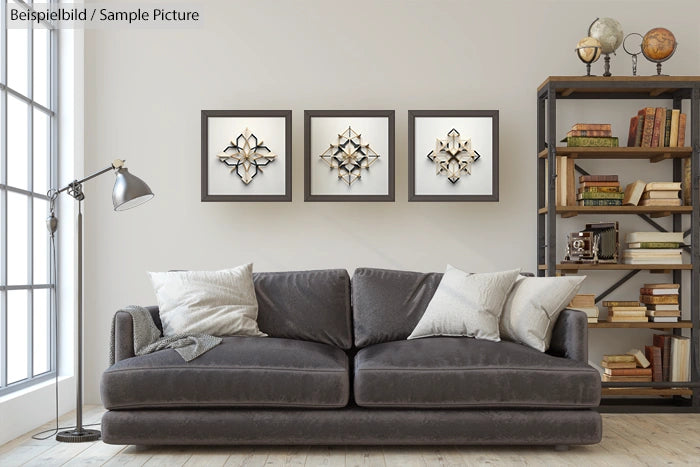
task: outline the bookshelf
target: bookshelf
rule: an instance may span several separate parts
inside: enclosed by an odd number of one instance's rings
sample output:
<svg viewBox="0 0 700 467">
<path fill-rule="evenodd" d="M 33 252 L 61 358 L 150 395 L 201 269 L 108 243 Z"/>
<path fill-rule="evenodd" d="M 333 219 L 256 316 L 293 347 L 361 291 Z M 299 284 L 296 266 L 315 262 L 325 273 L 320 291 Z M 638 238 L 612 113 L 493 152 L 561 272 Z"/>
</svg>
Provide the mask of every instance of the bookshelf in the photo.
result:
<svg viewBox="0 0 700 467">
<path fill-rule="evenodd" d="M 697 358 L 700 342 L 700 155 L 700 76 L 600 77 L 582 77 L 550 76 L 537 88 L 537 124 L 537 272 L 538 276 L 551 276 L 573 274 L 583 271 L 589 274 L 599 271 L 619 271 L 624 276 L 597 297 L 596 302 L 643 270 L 673 275 L 673 282 L 680 283 L 684 273 L 690 275 L 690 290 L 682 290 L 681 294 L 689 293 L 690 309 L 684 313 L 689 319 L 674 323 L 611 323 L 607 322 L 589 323 L 589 329 L 607 329 L 599 332 L 624 332 L 629 329 L 663 330 L 678 335 L 689 332 L 691 341 L 691 369 L 689 382 L 621 383 L 602 382 L 601 411 L 620 412 L 700 412 L 700 363 Z M 690 109 L 688 114 L 690 134 L 686 134 L 686 147 L 660 147 L 656 148 L 624 147 L 602 148 L 557 146 L 557 103 L 558 99 L 628 99 L 671 100 L 673 109 L 680 109 L 684 100 L 690 101 Z M 625 216 L 639 216 L 658 229 L 662 229 L 652 218 L 671 217 L 674 231 L 682 231 L 682 219 L 691 217 L 690 243 L 690 264 L 589 264 L 559 263 L 557 257 L 557 241 L 565 241 L 565 236 L 556 230 L 558 219 L 602 214 L 619 215 L 618 219 L 623 225 Z M 627 160 L 655 164 L 672 164 L 673 180 L 682 181 L 683 160 L 691 159 L 692 203 L 688 206 L 558 206 L 545 200 L 556 200 L 556 176 L 557 158 L 562 156 L 577 163 L 582 160 Z"/>
</svg>

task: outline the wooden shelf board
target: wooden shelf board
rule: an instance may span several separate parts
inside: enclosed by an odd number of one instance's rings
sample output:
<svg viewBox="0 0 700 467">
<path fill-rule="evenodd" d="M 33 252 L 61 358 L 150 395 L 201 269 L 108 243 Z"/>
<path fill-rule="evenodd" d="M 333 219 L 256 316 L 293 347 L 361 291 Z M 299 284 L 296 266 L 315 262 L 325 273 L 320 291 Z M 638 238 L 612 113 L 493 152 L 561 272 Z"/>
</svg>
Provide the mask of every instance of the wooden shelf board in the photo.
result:
<svg viewBox="0 0 700 467">
<path fill-rule="evenodd" d="M 692 147 L 671 147 L 653 148 L 631 147 L 566 147 L 556 146 L 556 154 L 559 156 L 565 156 L 574 159 L 647 159 L 653 162 L 658 162 L 662 160 L 677 158 L 688 158 L 692 153 Z M 538 157 L 542 159 L 546 159 L 548 155 L 548 149 L 538 152 Z"/>
<path fill-rule="evenodd" d="M 577 92 L 586 93 L 634 93 L 654 97 L 666 93 L 677 91 L 680 87 L 678 83 L 700 83 L 700 77 L 696 76 L 614 76 L 610 77 L 594 76 L 549 76 L 538 88 L 538 93 L 544 89 L 550 83 L 554 84 L 560 94 L 566 93 L 567 97 Z M 583 88 L 576 85 L 585 85 L 590 87 Z M 624 86 L 628 83 L 630 87 Z"/>
<path fill-rule="evenodd" d="M 681 387 L 677 388 L 669 388 L 629 387 L 603 387 L 601 390 L 601 396 L 666 396 L 681 395 L 692 396 L 693 391 L 689 388 L 685 388 Z"/>
<path fill-rule="evenodd" d="M 559 271 L 595 270 L 649 270 L 653 271 L 660 270 L 692 270 L 692 264 L 608 264 L 585 264 L 565 263 L 563 264 L 556 264 L 555 269 Z M 547 270 L 547 265 L 540 264 L 537 269 L 543 270 Z"/>
<path fill-rule="evenodd" d="M 588 323 L 588 328 L 636 328 L 659 329 L 689 328 L 692 328 L 692 322 L 683 320 L 673 323 L 651 322 L 614 322 L 600 321 L 596 323 Z"/>
<path fill-rule="evenodd" d="M 580 214 L 595 214 L 599 215 L 604 214 L 647 214 L 656 217 L 661 217 L 676 214 L 692 214 L 692 206 L 556 206 L 555 212 L 565 217 L 573 217 Z M 548 207 L 543 207 L 538 210 L 538 214 L 548 214 Z"/>
</svg>

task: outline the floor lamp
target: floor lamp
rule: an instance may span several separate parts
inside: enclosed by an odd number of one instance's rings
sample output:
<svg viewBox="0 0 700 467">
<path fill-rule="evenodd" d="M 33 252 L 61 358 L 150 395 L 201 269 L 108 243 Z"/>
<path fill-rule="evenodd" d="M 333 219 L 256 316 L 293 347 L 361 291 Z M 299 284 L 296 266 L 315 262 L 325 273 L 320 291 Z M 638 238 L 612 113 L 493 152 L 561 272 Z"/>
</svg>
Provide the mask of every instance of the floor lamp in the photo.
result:
<svg viewBox="0 0 700 467">
<path fill-rule="evenodd" d="M 85 197 L 82 188 L 82 184 L 87 181 L 112 170 L 114 171 L 116 178 L 112 194 L 112 198 L 115 211 L 123 211 L 140 205 L 151 199 L 154 195 L 146 183 L 137 177 L 129 173 L 124 166 L 125 161 L 117 159 L 108 167 L 80 180 L 75 180 L 59 190 L 53 190 L 49 191 L 50 205 L 50 214 L 46 221 L 51 237 L 55 234 L 58 225 L 58 221 L 54 214 L 55 201 L 60 193 L 65 191 L 78 202 L 77 224 L 78 242 L 78 281 L 77 285 L 78 303 L 77 307 L 78 351 L 76 391 L 76 424 L 74 429 L 59 432 L 56 436 L 56 441 L 67 442 L 82 442 L 98 440 L 101 435 L 100 430 L 84 429 L 82 424 L 83 356 L 83 253 L 82 238 L 83 234 L 82 203 Z"/>
</svg>

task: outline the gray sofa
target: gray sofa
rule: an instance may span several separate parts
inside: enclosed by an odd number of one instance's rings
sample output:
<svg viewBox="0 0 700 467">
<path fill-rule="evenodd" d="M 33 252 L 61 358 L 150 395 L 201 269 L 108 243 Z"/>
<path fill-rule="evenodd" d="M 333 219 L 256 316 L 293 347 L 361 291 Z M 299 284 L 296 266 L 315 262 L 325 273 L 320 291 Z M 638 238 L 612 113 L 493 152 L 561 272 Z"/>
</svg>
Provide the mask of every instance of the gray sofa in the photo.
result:
<svg viewBox="0 0 700 467">
<path fill-rule="evenodd" d="M 103 442 L 114 444 L 160 445 L 164 444 L 373 445 L 466 444 L 567 445 L 599 443 L 602 433 L 600 414 L 595 411 L 600 399 L 600 377 L 596 370 L 587 365 L 587 325 L 584 313 L 565 310 L 556 323 L 549 352 L 545 353 L 508 341 L 495 342 L 457 337 L 440 337 L 406 340 L 424 312 L 443 275 L 364 268 L 356 270 L 351 281 L 346 270 L 333 270 L 254 274 L 259 310 L 258 325 L 269 337 L 225 337 L 222 344 L 187 364 L 173 349 L 137 357 L 133 354 L 133 326 L 130 314 L 122 312 L 115 317 L 115 363 L 102 374 L 101 393 L 106 412 L 102 420 Z M 154 321 L 160 327 L 157 307 L 150 308 Z"/>
</svg>

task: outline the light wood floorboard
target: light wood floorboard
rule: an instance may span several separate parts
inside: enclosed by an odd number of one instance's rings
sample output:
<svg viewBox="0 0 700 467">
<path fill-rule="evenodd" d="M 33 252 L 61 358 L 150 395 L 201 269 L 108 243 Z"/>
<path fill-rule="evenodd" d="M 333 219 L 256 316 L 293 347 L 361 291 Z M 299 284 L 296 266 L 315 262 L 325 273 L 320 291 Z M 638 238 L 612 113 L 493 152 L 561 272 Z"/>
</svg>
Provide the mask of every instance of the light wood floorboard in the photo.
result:
<svg viewBox="0 0 700 467">
<path fill-rule="evenodd" d="M 179 446 L 122 446 L 108 445 L 100 441 L 88 443 L 57 443 L 53 437 L 45 440 L 32 439 L 31 434 L 54 427 L 51 422 L 0 447 L 0 467 L 27 466 L 51 467 L 60 465 L 77 466 L 191 466 L 282 467 L 323 466 L 360 467 L 420 467 L 431 466 L 450 467 L 496 465 L 502 466 L 545 465 L 570 466 L 598 466 L 679 464 L 700 465 L 700 414 L 603 414 L 603 439 L 600 444 L 589 446 L 572 446 L 567 452 L 555 452 L 552 447 L 467 446 L 459 447 L 340 446 L 292 446 L 270 447 L 232 446 L 195 447 Z M 97 423 L 105 409 L 91 406 L 84 409 L 84 424 Z M 60 417 L 60 426 L 69 426 L 74 422 L 75 413 Z"/>
</svg>

